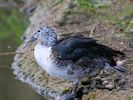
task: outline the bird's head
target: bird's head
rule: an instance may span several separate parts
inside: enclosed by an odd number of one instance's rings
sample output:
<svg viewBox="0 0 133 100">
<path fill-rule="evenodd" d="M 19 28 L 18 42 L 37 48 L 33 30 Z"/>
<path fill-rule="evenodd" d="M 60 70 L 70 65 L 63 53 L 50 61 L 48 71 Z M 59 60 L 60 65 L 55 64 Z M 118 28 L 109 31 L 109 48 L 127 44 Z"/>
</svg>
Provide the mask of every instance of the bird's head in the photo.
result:
<svg viewBox="0 0 133 100">
<path fill-rule="evenodd" d="M 40 26 L 42 27 L 38 27 L 37 31 L 29 38 L 24 42 L 28 42 L 26 43 L 34 41 L 36 41 L 37 39 L 38 43 L 42 43 L 40 44 L 47 46 L 51 46 L 55 45 L 57 39 L 57 35 L 53 28 L 52 28 L 48 26 Z"/>
</svg>

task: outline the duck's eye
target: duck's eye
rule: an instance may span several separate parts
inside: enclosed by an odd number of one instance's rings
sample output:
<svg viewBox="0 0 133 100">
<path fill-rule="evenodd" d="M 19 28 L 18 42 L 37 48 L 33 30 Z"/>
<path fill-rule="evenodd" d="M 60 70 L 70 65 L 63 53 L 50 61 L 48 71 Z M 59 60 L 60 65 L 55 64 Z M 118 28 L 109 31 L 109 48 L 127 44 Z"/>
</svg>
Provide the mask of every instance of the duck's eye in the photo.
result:
<svg viewBox="0 0 133 100">
<path fill-rule="evenodd" d="M 40 32 L 40 30 L 37 31 Z"/>
</svg>

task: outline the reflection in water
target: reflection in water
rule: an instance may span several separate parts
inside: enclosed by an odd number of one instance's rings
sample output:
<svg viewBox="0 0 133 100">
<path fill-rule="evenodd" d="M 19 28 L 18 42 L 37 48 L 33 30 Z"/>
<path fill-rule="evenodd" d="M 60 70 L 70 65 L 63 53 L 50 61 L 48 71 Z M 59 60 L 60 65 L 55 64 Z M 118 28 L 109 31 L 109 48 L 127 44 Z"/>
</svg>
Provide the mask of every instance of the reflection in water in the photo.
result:
<svg viewBox="0 0 133 100">
<path fill-rule="evenodd" d="M 30 87 L 23 83 L 18 80 L 16 80 L 14 75 L 13 74 L 11 67 L 11 63 L 13 62 L 13 56 L 9 55 L 10 56 L 0 56 L 0 100 L 44 100 L 44 98 L 36 93 L 35 91 L 30 88 Z M 6 36 L 2 37 L 4 33 L 5 29 L 3 32 L 0 32 L 0 52 L 8 52 L 15 51 L 20 42 L 21 41 L 18 41 L 20 37 L 21 36 L 15 35 L 18 33 L 10 34 L 12 33 L 8 33 Z M 0 31 L 1 29 L 2 25 L 0 22 Z M 8 30 L 6 31 L 12 31 L 10 30 L 6 29 Z M 5 27 L 7 26 L 2 26 L 4 27 Z M 11 23 L 13 23 L 12 21 Z"/>
<path fill-rule="evenodd" d="M 26 85 L 15 79 L 14 78 L 13 73 L 12 75 L 12 71 L 8 65 L 8 67 L 4 66 L 0 67 L 0 100 L 43 100 L 43 98 L 37 94 L 30 88 Z"/>
</svg>

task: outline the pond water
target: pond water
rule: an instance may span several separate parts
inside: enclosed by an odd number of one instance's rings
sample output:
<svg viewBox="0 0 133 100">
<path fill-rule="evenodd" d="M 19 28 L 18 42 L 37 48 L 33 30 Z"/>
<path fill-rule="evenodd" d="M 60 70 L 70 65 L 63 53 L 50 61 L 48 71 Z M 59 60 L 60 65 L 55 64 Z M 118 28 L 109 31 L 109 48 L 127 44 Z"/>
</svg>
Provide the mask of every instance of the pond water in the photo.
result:
<svg viewBox="0 0 133 100">
<path fill-rule="evenodd" d="M 15 55 L 9 55 L 7 56 L 0 56 L 0 100 L 44 100 L 44 98 L 38 94 L 30 87 L 26 84 L 25 84 L 20 81 L 15 79 L 15 77 L 11 68 L 11 64 L 13 61 L 13 56 Z M 9 11 L 7 10 L 0 9 L 0 53 L 3 52 L 10 52 L 15 51 L 17 47 L 22 41 L 21 42 L 20 37 L 23 33 L 25 29 L 26 25 L 26 20 L 23 15 L 18 12 L 17 11 L 13 9 Z"/>
</svg>

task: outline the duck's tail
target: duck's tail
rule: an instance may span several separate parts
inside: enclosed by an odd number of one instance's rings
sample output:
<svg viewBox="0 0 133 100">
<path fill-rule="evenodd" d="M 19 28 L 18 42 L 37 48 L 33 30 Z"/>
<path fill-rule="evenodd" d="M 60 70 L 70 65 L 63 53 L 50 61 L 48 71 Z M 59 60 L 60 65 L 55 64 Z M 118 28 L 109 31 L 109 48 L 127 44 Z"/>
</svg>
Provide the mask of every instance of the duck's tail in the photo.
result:
<svg viewBox="0 0 133 100">
<path fill-rule="evenodd" d="M 110 70 L 110 69 L 115 71 L 118 72 L 124 73 L 127 72 L 127 69 L 125 68 L 121 65 L 111 66 L 108 64 L 106 64 L 105 69 Z"/>
<path fill-rule="evenodd" d="M 125 68 L 121 65 L 115 65 L 117 66 L 113 66 L 113 67 L 115 70 L 120 72 L 123 73 L 127 72 L 127 69 Z"/>
</svg>

